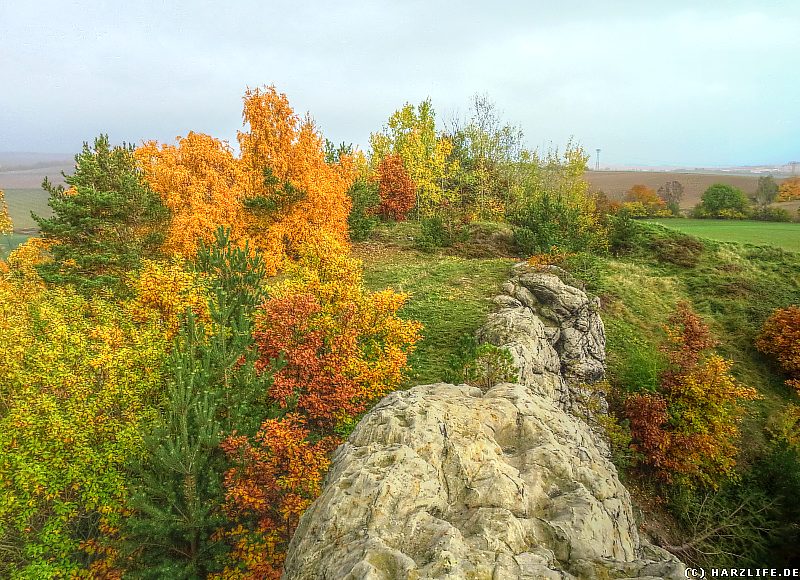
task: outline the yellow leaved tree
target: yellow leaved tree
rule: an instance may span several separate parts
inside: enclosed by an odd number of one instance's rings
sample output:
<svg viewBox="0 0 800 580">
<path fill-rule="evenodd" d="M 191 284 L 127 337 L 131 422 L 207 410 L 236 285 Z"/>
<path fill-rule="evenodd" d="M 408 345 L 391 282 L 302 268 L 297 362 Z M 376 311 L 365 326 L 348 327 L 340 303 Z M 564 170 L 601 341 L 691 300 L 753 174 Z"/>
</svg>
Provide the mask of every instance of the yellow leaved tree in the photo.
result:
<svg viewBox="0 0 800 580">
<path fill-rule="evenodd" d="M 0 189 L 0 235 L 12 234 L 13 226 L 5 199 L 3 190 Z"/>
<path fill-rule="evenodd" d="M 220 226 L 228 227 L 238 233 L 241 220 L 244 181 L 239 160 L 235 158 L 231 149 L 226 143 L 208 135 L 191 132 L 186 137 L 178 138 L 175 145 L 159 145 L 154 141 L 147 142 L 135 151 L 136 159 L 150 187 L 160 195 L 164 204 L 170 210 L 171 218 L 165 245 L 169 252 L 188 257 L 195 255 L 199 241 L 209 242 L 213 240 L 215 230 Z"/>
<path fill-rule="evenodd" d="M 397 155 L 414 183 L 417 192 L 416 205 L 418 216 L 430 216 L 444 202 L 452 201 L 453 192 L 446 191 L 443 183 L 452 176 L 458 165 L 448 160 L 452 150 L 452 142 L 447 138 L 438 136 L 435 127 L 435 113 L 430 99 L 426 99 L 416 107 L 408 103 L 390 117 L 388 123 L 381 132 L 372 134 L 370 138 L 372 153 L 371 161 L 375 170 L 387 155 Z"/>
</svg>

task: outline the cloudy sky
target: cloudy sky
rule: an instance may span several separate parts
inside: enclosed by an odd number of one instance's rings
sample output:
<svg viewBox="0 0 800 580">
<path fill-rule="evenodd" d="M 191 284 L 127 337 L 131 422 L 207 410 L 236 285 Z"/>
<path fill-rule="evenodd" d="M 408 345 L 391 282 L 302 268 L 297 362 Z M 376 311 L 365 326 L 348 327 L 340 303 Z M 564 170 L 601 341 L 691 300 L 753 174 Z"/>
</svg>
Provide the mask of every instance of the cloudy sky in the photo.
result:
<svg viewBox="0 0 800 580">
<path fill-rule="evenodd" d="M 274 83 L 299 112 L 310 112 L 327 138 L 363 145 L 401 104 L 431 97 L 440 120 L 466 109 L 472 93 L 488 93 L 508 121 L 521 127 L 531 148 L 563 143 L 572 136 L 588 149 L 602 148 L 601 164 L 714 166 L 777 163 L 800 159 L 800 3 L 796 0 L 618 2 L 478 1 L 305 2 L 299 7 L 290 1 L 171 1 L 139 0 L 135 2 L 0 0 L 0 151 L 73 152 L 101 131 L 109 133 L 113 141 L 170 140 L 193 129 L 233 141 L 241 123 L 241 97 L 245 87 Z"/>
</svg>

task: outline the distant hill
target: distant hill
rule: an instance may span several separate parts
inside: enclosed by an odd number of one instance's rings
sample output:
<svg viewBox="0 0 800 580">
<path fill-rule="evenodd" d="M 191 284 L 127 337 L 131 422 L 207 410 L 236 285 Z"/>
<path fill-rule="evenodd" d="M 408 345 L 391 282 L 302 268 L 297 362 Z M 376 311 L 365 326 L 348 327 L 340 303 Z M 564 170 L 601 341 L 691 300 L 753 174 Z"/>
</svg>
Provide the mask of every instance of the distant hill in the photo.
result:
<svg viewBox="0 0 800 580">
<path fill-rule="evenodd" d="M 62 153 L 40 153 L 18 152 L 0 152 L 0 171 L 7 171 L 22 170 L 66 164 L 70 164 L 75 160 L 73 155 Z"/>
<path fill-rule="evenodd" d="M 53 154 L 14 152 L 0 152 L 0 189 L 34 189 L 39 188 L 45 176 L 56 184 L 63 183 L 62 172 L 70 173 L 74 166 L 74 158 L 67 154 Z"/>
<path fill-rule="evenodd" d="M 759 175 L 748 175 L 729 173 L 705 173 L 670 171 L 640 171 L 587 171 L 585 175 L 593 191 L 603 191 L 612 199 L 621 199 L 633 185 L 642 184 L 657 190 L 662 185 L 669 181 L 678 180 L 684 187 L 684 197 L 681 203 L 681 209 L 687 209 L 692 208 L 698 203 L 703 192 L 714 183 L 723 183 L 739 188 L 749 195 L 753 193 L 757 186 Z M 780 184 L 784 180 L 776 177 L 776 181 Z"/>
</svg>

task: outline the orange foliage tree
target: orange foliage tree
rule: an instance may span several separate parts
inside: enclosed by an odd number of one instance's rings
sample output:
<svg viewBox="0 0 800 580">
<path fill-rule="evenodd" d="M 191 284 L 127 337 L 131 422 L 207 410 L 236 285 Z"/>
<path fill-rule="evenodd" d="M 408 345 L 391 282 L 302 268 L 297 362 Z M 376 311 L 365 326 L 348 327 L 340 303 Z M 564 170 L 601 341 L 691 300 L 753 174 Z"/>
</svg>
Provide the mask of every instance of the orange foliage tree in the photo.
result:
<svg viewBox="0 0 800 580">
<path fill-rule="evenodd" d="M 207 135 L 191 132 L 185 138 L 178 138 L 176 145 L 159 145 L 152 140 L 135 150 L 136 159 L 150 187 L 160 195 L 171 216 L 166 243 L 166 250 L 187 257 L 193 257 L 200 242 L 210 243 L 214 238 L 214 233 L 219 226 L 229 227 L 236 233 L 241 222 L 241 204 L 244 182 L 239 161 L 234 157 L 231 149 L 225 142 Z"/>
<path fill-rule="evenodd" d="M 269 273 L 277 272 L 302 243 L 316 241 L 326 236 L 346 241 L 351 202 L 347 192 L 358 171 L 354 155 L 343 154 L 335 163 L 326 163 L 323 140 L 310 118 L 300 119 L 290 107 L 287 97 L 272 87 L 249 90 L 245 92 L 243 119 L 249 130 L 238 134 L 241 156 L 236 158 L 226 142 L 195 132 L 178 140 L 176 145 L 160 145 L 149 141 L 136 150 L 137 163 L 150 187 L 159 194 L 172 215 L 166 245 L 166 250 L 188 257 L 193 256 L 200 242 L 211 242 L 218 226 L 230 228 L 232 239 L 242 246 L 247 239 L 253 247 L 261 251 Z"/>
<path fill-rule="evenodd" d="M 405 169 L 401 158 L 397 155 L 389 155 L 383 158 L 378 166 L 377 171 L 379 183 L 379 190 L 380 204 L 378 210 L 382 217 L 398 221 L 404 221 L 410 211 L 414 206 L 416 199 L 416 188 L 408 173 Z"/>
<path fill-rule="evenodd" d="M 777 201 L 791 201 L 800 199 L 800 177 L 790 177 L 781 184 Z"/>
<path fill-rule="evenodd" d="M 791 378 L 786 383 L 800 391 L 800 307 L 794 305 L 789 307 L 775 310 L 765 323 L 756 342 L 756 346 L 761 352 L 775 357 L 781 367 Z"/>
<path fill-rule="evenodd" d="M 397 388 L 403 379 L 408 355 L 419 338 L 420 323 L 403 320 L 396 315 L 406 300 L 406 296 L 392 291 L 368 292 L 363 289 L 359 262 L 345 255 L 330 239 L 327 247 L 304 245 L 298 263 L 289 269 L 287 279 L 271 289 L 270 297 L 257 312 L 255 338 L 264 366 L 281 355 L 287 364 L 275 375 L 270 396 L 285 408 L 293 407 L 309 419 L 312 425 L 325 429 L 346 426 L 353 416 L 365 410 L 368 403 Z"/>
<path fill-rule="evenodd" d="M 324 438 L 313 444 L 309 442 L 310 432 L 301 417 L 291 414 L 280 420 L 266 420 L 252 443 L 244 436 L 230 436 L 222 444 L 223 449 L 234 466 L 225 474 L 226 500 L 226 512 L 231 520 L 242 522 L 225 534 L 234 547 L 230 555 L 232 562 L 219 577 L 226 579 L 250 579 L 255 580 L 280 578 L 286 549 L 302 514 L 308 506 L 320 494 L 322 478 L 329 464 L 328 455 L 336 446 L 335 438 Z"/>
<path fill-rule="evenodd" d="M 644 185 L 638 184 L 631 187 L 626 193 L 623 206 L 635 215 L 643 217 L 669 214 L 665 201 L 659 196 L 655 190 Z"/>
<path fill-rule="evenodd" d="M 710 351 L 716 344 L 708 328 L 686 303 L 679 305 L 666 329 L 668 340 L 663 349 L 667 356 L 668 368 L 661 374 L 659 393 L 633 395 L 626 403 L 625 410 L 630 421 L 634 449 L 642 453 L 644 462 L 656 470 L 657 475 L 667 482 L 677 479 L 689 485 L 703 484 L 715 487 L 719 478 L 732 476 L 737 451 L 736 442 L 739 435 L 738 424 L 744 411 L 740 402 L 758 398 L 755 390 L 738 384 L 730 374 L 731 362 Z"/>
<path fill-rule="evenodd" d="M 264 252 L 266 264 L 277 270 L 303 243 L 316 243 L 326 236 L 346 242 L 348 234 L 348 218 L 351 202 L 347 192 L 356 175 L 352 156 L 344 155 L 335 163 L 326 163 L 324 141 L 310 118 L 300 119 L 290 106 L 286 94 L 278 93 L 273 86 L 260 89 L 248 89 L 245 94 L 243 118 L 250 131 L 238 133 L 246 190 L 247 230 L 257 248 Z"/>
</svg>

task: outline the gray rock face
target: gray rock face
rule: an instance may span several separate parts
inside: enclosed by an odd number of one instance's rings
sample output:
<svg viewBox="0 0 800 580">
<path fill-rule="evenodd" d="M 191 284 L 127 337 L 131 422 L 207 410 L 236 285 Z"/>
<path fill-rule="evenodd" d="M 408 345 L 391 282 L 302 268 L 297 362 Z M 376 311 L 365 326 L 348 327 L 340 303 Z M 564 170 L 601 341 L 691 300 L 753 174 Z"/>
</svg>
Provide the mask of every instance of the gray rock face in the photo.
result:
<svg viewBox="0 0 800 580">
<path fill-rule="evenodd" d="M 644 549 L 637 533 L 628 495 L 611 464 L 595 446 L 590 428 L 549 401 L 519 384 L 499 384 L 484 394 L 474 387 L 438 384 L 417 387 L 388 396 L 363 419 L 346 443 L 338 449 L 323 493 L 304 515 L 294 537 L 286 563 L 286 578 L 316 579 L 483 578 L 525 578 L 684 577 L 680 563 L 656 548 Z"/>
<path fill-rule="evenodd" d="M 525 264 L 516 266 L 511 283 L 512 296 L 526 296 L 527 300 L 520 300 L 525 307 L 531 310 L 549 326 L 559 330 L 553 344 L 561 360 L 563 376 L 568 380 L 590 382 L 601 379 L 604 374 L 605 352 L 605 335 L 603 323 L 597 312 L 599 308 L 599 300 L 591 299 L 581 290 L 564 284 L 556 274 L 539 271 Z"/>
<path fill-rule="evenodd" d="M 605 351 L 605 330 L 599 314 L 599 301 L 588 297 L 583 291 L 565 284 L 553 273 L 535 269 L 525 264 L 515 266 L 512 278 L 502 286 L 503 293 L 493 299 L 501 309 L 488 317 L 488 321 L 478 332 L 478 341 L 506 348 L 511 354 L 518 370 L 519 382 L 558 402 L 563 409 L 576 414 L 586 414 L 581 407 L 590 395 L 582 385 L 602 379 L 604 375 Z M 600 397 L 599 404 L 602 411 L 606 408 L 604 399 Z"/>
<path fill-rule="evenodd" d="M 568 385 L 602 373 L 604 346 L 602 325 L 583 291 L 564 286 L 557 277 L 520 267 L 505 288 L 500 311 L 491 316 L 479 337 L 509 349 L 519 367 L 520 383 L 496 385 L 485 393 L 473 386 L 440 384 L 420 386 L 387 396 L 362 419 L 346 443 L 337 450 L 322 493 L 303 516 L 287 553 L 284 578 L 304 580 L 382 580 L 430 578 L 459 579 L 683 578 L 683 565 L 668 553 L 639 539 L 628 495 L 596 434 L 579 418 L 566 412 L 563 397 L 570 394 Z"/>
</svg>

